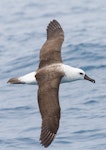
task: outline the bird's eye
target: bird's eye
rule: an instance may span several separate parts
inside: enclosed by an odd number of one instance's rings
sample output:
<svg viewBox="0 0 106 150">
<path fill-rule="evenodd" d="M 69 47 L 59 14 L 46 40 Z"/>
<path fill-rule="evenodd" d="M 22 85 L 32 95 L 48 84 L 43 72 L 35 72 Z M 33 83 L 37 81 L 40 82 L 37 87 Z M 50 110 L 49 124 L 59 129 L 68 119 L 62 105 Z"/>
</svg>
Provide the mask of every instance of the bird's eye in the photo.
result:
<svg viewBox="0 0 106 150">
<path fill-rule="evenodd" d="M 82 71 L 81 73 L 80 71 L 80 75 L 83 75 Z"/>
</svg>

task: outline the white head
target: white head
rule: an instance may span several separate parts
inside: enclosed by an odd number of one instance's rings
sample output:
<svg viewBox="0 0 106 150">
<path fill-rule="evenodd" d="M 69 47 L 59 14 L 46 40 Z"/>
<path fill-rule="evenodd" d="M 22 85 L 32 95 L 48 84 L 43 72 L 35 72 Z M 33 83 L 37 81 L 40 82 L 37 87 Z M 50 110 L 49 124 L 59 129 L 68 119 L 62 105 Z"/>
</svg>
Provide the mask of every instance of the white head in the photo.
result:
<svg viewBox="0 0 106 150">
<path fill-rule="evenodd" d="M 62 82 L 70 82 L 78 80 L 82 80 L 85 79 L 90 81 L 94 83 L 95 83 L 95 80 L 87 76 L 85 72 L 81 69 L 72 67 L 65 65 L 63 69 L 64 69 L 65 75 L 62 80 Z"/>
<path fill-rule="evenodd" d="M 94 83 L 95 83 L 95 80 L 87 76 L 85 72 L 81 69 L 76 68 L 76 73 L 79 78 L 79 79 L 83 79 L 88 80 Z"/>
</svg>

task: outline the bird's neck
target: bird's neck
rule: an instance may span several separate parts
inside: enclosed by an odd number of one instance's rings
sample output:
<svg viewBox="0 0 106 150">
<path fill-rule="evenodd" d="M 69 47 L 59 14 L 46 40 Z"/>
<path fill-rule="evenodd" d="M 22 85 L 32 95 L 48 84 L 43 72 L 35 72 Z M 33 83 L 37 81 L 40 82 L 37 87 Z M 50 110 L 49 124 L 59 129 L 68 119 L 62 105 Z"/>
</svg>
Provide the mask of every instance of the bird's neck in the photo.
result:
<svg viewBox="0 0 106 150">
<path fill-rule="evenodd" d="M 62 68 L 64 72 L 65 76 L 64 74 L 64 77 L 62 77 L 61 83 L 72 82 L 78 80 L 79 80 L 76 74 L 76 72 L 77 68 L 71 67 L 72 66 L 62 64 Z"/>
</svg>

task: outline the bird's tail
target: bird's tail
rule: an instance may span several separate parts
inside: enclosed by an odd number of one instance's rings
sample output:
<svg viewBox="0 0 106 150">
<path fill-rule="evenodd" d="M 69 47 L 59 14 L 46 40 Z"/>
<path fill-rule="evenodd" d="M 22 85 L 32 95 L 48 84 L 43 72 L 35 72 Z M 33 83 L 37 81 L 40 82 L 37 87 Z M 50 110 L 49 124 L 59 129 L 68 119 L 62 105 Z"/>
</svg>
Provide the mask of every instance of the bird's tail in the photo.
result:
<svg viewBox="0 0 106 150">
<path fill-rule="evenodd" d="M 26 83 L 22 81 L 17 78 L 12 78 L 8 80 L 7 83 L 14 84 L 24 84 Z"/>
</svg>

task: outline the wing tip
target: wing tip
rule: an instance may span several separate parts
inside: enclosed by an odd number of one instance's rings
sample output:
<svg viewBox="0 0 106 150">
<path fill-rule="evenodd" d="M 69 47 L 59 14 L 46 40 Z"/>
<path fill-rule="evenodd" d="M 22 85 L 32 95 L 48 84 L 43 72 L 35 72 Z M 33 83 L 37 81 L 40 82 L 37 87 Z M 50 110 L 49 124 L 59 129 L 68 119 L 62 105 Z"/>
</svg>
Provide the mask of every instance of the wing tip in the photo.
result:
<svg viewBox="0 0 106 150">
<path fill-rule="evenodd" d="M 51 144 L 54 139 L 56 135 L 56 131 L 54 130 L 55 131 L 50 131 L 50 130 L 46 124 L 45 123 L 44 121 L 43 124 L 40 137 L 40 144 L 46 148 L 47 147 Z"/>
<path fill-rule="evenodd" d="M 45 137 L 43 135 L 43 138 L 41 134 L 40 140 L 40 144 L 46 148 L 51 144 L 54 139 L 56 134 L 52 133 L 49 131 L 49 135 Z"/>
<path fill-rule="evenodd" d="M 55 37 L 59 34 L 62 33 L 63 38 L 64 37 L 64 33 L 62 28 L 58 21 L 54 19 L 51 21 L 50 22 L 47 27 L 47 39 L 49 39 Z"/>
</svg>

